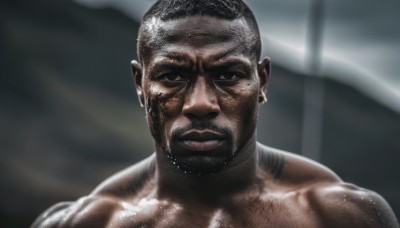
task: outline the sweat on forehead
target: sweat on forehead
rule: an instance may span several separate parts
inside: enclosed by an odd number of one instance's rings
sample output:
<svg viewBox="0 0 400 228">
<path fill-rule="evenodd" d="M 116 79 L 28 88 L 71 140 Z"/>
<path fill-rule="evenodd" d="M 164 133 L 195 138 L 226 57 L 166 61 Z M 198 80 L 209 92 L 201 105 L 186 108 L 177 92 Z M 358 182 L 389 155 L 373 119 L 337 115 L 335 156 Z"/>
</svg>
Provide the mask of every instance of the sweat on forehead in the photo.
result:
<svg viewBox="0 0 400 228">
<path fill-rule="evenodd" d="M 158 18 L 153 17 L 142 24 L 139 36 L 138 53 L 142 63 L 147 60 L 156 51 L 166 45 L 175 44 L 183 46 L 189 46 L 193 48 L 200 48 L 206 45 L 223 45 L 224 42 L 236 41 L 237 45 L 237 50 L 250 57 L 258 58 L 258 40 L 247 20 L 240 18 L 232 20 L 221 19 L 209 16 L 196 15 L 187 17 L 165 21 Z"/>
</svg>

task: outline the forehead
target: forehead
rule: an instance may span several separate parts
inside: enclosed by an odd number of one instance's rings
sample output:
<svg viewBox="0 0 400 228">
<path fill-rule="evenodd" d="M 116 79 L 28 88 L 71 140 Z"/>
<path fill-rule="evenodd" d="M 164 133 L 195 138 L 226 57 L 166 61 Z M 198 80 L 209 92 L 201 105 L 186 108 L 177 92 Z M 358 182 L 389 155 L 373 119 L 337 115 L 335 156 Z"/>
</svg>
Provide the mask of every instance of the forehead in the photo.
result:
<svg viewBox="0 0 400 228">
<path fill-rule="evenodd" d="M 153 59 L 158 56 L 173 53 L 180 53 L 188 55 L 203 55 L 208 54 L 213 56 L 236 55 L 250 57 L 254 55 L 254 46 L 251 37 L 251 30 L 244 18 L 232 20 L 226 20 L 208 16 L 191 16 L 178 19 L 163 21 L 158 18 L 153 18 L 147 22 L 147 28 L 148 38 L 146 46 L 147 58 Z"/>
</svg>

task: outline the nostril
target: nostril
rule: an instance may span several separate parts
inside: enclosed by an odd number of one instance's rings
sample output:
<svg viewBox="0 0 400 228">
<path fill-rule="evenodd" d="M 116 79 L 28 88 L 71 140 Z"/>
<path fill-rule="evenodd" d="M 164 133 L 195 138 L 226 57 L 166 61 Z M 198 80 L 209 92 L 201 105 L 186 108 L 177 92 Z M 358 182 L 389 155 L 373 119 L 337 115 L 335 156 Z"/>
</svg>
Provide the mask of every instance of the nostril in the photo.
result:
<svg viewBox="0 0 400 228">
<path fill-rule="evenodd" d="M 218 116 L 218 112 L 211 112 L 207 114 L 207 118 L 211 118 L 209 119 L 214 118 Z"/>
<path fill-rule="evenodd" d="M 219 112 L 206 112 L 202 113 L 194 112 L 188 112 L 184 113 L 185 116 L 189 118 L 205 118 L 210 119 L 214 118 L 218 116 Z"/>
<path fill-rule="evenodd" d="M 192 113 L 184 113 L 184 114 L 187 118 L 192 119 L 197 118 L 195 117 L 197 116 Z"/>
<path fill-rule="evenodd" d="M 196 121 L 210 121 L 216 118 L 219 114 L 219 112 L 211 112 L 204 115 L 198 115 L 198 113 L 185 113 L 184 116 L 191 120 Z"/>
</svg>

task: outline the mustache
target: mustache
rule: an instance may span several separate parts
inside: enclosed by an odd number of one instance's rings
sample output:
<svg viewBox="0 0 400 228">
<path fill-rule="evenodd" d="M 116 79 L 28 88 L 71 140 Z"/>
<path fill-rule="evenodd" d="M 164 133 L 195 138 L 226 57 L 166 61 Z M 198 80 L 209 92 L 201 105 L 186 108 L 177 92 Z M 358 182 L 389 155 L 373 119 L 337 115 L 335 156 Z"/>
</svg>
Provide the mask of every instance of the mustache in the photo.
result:
<svg viewBox="0 0 400 228">
<path fill-rule="evenodd" d="M 172 130 L 172 140 L 176 140 L 184 133 L 191 130 L 203 130 L 207 129 L 221 134 L 228 137 L 228 136 L 232 136 L 232 130 L 229 128 L 224 126 L 220 126 L 216 124 L 209 120 L 191 120 L 190 124 L 186 126 L 178 128 Z"/>
</svg>

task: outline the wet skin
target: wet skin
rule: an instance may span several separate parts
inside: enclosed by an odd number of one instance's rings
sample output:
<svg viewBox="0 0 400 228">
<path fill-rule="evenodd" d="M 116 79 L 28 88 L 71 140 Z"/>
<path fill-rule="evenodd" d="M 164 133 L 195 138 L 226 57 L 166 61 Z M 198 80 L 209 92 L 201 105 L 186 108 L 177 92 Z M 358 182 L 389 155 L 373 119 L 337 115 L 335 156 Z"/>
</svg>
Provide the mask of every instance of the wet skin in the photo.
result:
<svg viewBox="0 0 400 228">
<path fill-rule="evenodd" d="M 133 63 L 138 93 L 146 108 L 148 124 L 158 147 L 166 153 L 167 157 L 185 172 L 199 174 L 219 171 L 229 162 L 254 133 L 256 123 L 259 94 L 266 89 L 267 75 L 269 58 L 257 64 L 256 57 L 246 44 L 246 34 L 250 33 L 245 21 L 241 19 L 233 22 L 219 20 L 209 17 L 194 17 L 185 19 L 166 22 L 154 21 L 153 37 L 148 40 L 152 47 L 148 58 L 143 59 L 143 69 L 138 63 Z"/>
<path fill-rule="evenodd" d="M 32 227 L 399 227 L 394 214 L 384 199 L 375 193 L 343 182 L 329 169 L 305 158 L 264 146 L 256 142 L 255 131 L 259 99 L 266 90 L 269 73 L 269 58 L 259 61 L 250 47 L 249 29 L 244 19 L 228 21 L 205 16 L 193 16 L 164 22 L 156 19 L 148 25 L 152 35 L 148 41 L 150 47 L 141 64 L 132 61 L 133 74 L 139 99 L 145 108 L 148 125 L 155 140 L 155 154 L 106 180 L 89 195 L 75 202 L 61 203 L 49 209 L 38 218 Z"/>
</svg>

